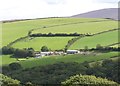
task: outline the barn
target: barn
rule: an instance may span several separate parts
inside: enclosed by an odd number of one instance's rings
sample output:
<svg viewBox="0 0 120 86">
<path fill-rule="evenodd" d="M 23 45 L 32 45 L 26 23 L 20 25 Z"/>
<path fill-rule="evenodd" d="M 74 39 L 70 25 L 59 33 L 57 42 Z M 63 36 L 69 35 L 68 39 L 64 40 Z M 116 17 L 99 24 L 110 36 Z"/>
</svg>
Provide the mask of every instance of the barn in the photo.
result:
<svg viewBox="0 0 120 86">
<path fill-rule="evenodd" d="M 76 54 L 80 52 L 81 51 L 75 50 L 67 50 L 67 54 Z"/>
</svg>

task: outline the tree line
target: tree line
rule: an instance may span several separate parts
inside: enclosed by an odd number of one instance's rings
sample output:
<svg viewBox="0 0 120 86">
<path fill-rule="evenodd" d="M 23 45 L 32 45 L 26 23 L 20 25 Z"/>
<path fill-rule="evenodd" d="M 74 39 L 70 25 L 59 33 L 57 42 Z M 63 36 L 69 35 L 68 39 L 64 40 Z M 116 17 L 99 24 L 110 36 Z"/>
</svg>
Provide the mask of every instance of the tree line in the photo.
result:
<svg viewBox="0 0 120 86">
<path fill-rule="evenodd" d="M 47 34 L 39 33 L 35 33 L 37 34 L 29 34 L 30 37 L 49 37 L 62 36 L 62 37 L 69 36 L 81 36 L 85 35 L 85 34 L 74 33 L 68 33 L 70 34 L 64 33 L 47 33 L 49 34 L 45 33 Z M 87 35 L 88 35 L 90 34 L 86 34 Z"/>
<path fill-rule="evenodd" d="M 11 47 L 5 46 L 1 49 L 2 54 L 5 55 L 11 55 L 11 57 L 22 58 L 30 57 L 34 57 L 35 55 L 34 49 L 33 48 L 29 48 L 19 49 Z"/>
<path fill-rule="evenodd" d="M 113 47 L 105 46 L 101 46 L 99 43 L 98 45 L 97 43 L 96 48 L 92 48 L 88 50 L 92 51 L 94 50 L 95 51 L 107 52 L 105 51 L 120 51 L 120 47 Z M 87 47 L 87 46 L 86 45 L 86 47 Z"/>
</svg>

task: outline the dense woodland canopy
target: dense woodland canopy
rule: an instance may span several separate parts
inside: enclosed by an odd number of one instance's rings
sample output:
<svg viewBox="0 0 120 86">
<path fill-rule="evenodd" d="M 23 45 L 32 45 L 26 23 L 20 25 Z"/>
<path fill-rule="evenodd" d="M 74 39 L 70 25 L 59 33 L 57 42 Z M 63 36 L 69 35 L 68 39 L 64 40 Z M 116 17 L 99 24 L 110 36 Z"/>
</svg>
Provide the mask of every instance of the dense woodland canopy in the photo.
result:
<svg viewBox="0 0 120 86">
<path fill-rule="evenodd" d="M 15 68 L 14 67 L 14 65 L 12 65 L 13 67 L 10 68 L 10 64 L 8 67 L 3 67 L 3 73 L 7 75 L 13 77 L 11 78 L 15 78 L 21 81 L 21 83 L 26 83 L 30 81 L 31 83 L 36 84 L 59 84 L 67 79 L 71 76 L 78 74 L 89 75 L 95 75 L 97 77 L 108 78 L 106 79 L 112 80 L 118 83 L 120 83 L 120 79 L 119 74 L 120 74 L 119 70 L 120 68 L 118 67 L 120 67 L 118 63 L 119 59 L 118 61 L 109 60 L 104 60 L 102 64 L 101 65 L 96 62 L 95 61 L 94 66 L 91 67 L 88 63 L 89 62 L 85 62 L 81 64 L 73 62 L 68 63 L 64 63 L 62 62 L 51 65 L 35 67 L 26 69 L 24 69 L 20 67 L 18 67 L 18 69 L 16 71 L 11 68 Z"/>
</svg>

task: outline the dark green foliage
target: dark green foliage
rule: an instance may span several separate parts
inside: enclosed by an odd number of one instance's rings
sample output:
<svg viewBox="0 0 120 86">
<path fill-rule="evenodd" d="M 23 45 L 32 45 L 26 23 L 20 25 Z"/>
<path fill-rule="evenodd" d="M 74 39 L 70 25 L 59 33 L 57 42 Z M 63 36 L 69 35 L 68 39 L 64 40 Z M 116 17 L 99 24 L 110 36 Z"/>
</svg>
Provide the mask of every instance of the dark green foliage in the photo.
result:
<svg viewBox="0 0 120 86">
<path fill-rule="evenodd" d="M 70 78 L 63 82 L 62 81 L 62 86 L 71 86 L 75 85 L 86 86 L 93 86 L 91 85 L 96 86 L 117 86 L 119 85 L 115 82 L 105 79 L 99 77 L 87 75 L 74 75 L 76 76 L 71 76 Z"/>
<path fill-rule="evenodd" d="M 48 47 L 46 46 L 42 46 L 41 49 L 42 52 L 46 52 L 49 51 Z"/>
<path fill-rule="evenodd" d="M 30 57 L 34 57 L 35 56 L 34 49 L 32 48 L 25 49 L 27 48 L 23 49 L 18 49 L 6 46 L 2 48 L 2 54 L 5 55 L 11 55 L 9 54 L 13 55 L 11 57 L 23 58 Z"/>
<path fill-rule="evenodd" d="M 80 36 L 76 38 L 72 38 L 71 41 L 70 39 L 64 49 L 65 53 L 69 47 L 79 39 L 83 36 Z M 76 34 L 75 32 L 74 34 Z"/>
<path fill-rule="evenodd" d="M 2 49 L 2 54 L 6 55 L 9 54 L 13 54 L 15 50 L 15 49 L 11 47 L 4 46 Z"/>
<path fill-rule="evenodd" d="M 118 77 L 119 72 L 120 74 L 119 69 L 120 69 L 118 65 L 118 62 L 116 61 L 109 60 L 105 60 L 101 65 L 101 66 L 97 63 L 99 65 L 93 66 L 95 67 L 90 67 L 88 63 L 89 62 L 85 62 L 81 64 L 77 63 L 73 62 L 75 63 L 70 62 L 72 63 L 64 63 L 62 62 L 50 65 L 43 66 L 31 68 L 17 71 L 13 71 L 8 73 L 4 73 L 6 74 L 21 81 L 23 83 L 32 82 L 30 83 L 37 84 L 59 84 L 67 79 L 71 76 L 78 74 L 87 75 L 95 75 L 96 77 L 109 78 L 107 79 L 115 81 L 119 83 L 120 83 L 120 77 Z"/>
<path fill-rule="evenodd" d="M 22 69 L 22 66 L 18 63 L 11 63 L 10 65 L 9 63 L 9 68 L 12 70 L 17 70 Z"/>
<path fill-rule="evenodd" d="M 15 57 L 22 58 L 26 58 L 28 55 L 28 51 L 26 50 L 16 49 L 13 56 Z"/>
<path fill-rule="evenodd" d="M 104 47 L 98 44 L 96 47 L 96 48 L 89 49 L 90 51 L 94 51 L 92 50 L 96 51 L 105 52 L 116 51 L 120 51 L 120 47 L 116 48 L 117 47 L 112 47 L 106 46 Z"/>
<path fill-rule="evenodd" d="M 84 34 L 72 33 L 69 34 L 65 33 L 54 33 L 56 34 L 49 32 L 51 33 L 45 34 L 40 33 L 34 34 L 30 34 L 28 33 L 30 37 L 50 37 L 63 36 L 61 37 L 70 36 L 80 36 Z"/>
</svg>

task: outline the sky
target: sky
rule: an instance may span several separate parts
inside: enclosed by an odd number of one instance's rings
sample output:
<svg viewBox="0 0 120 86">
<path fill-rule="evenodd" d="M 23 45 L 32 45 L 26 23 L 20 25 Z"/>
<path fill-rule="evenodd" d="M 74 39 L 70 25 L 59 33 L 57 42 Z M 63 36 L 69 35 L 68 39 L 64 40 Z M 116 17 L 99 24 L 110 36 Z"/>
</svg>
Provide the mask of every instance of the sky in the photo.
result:
<svg viewBox="0 0 120 86">
<path fill-rule="evenodd" d="M 61 17 L 70 16 L 86 12 L 100 9 L 109 8 L 116 8 L 118 7 L 118 3 L 120 0 L 0 0 L 0 20 L 4 20 L 19 19 L 24 19 L 35 18 L 52 17 Z"/>
</svg>

